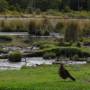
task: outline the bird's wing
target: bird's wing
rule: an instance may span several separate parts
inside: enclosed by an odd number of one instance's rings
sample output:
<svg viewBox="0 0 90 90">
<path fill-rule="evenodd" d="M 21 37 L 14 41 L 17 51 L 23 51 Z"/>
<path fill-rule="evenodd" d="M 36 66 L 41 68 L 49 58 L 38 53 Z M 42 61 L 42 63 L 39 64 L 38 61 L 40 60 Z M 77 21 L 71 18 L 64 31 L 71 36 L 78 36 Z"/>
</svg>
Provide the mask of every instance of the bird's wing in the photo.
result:
<svg viewBox="0 0 90 90">
<path fill-rule="evenodd" d="M 69 77 L 70 75 L 71 77 L 70 73 L 66 70 L 64 70 L 64 74 Z"/>
</svg>

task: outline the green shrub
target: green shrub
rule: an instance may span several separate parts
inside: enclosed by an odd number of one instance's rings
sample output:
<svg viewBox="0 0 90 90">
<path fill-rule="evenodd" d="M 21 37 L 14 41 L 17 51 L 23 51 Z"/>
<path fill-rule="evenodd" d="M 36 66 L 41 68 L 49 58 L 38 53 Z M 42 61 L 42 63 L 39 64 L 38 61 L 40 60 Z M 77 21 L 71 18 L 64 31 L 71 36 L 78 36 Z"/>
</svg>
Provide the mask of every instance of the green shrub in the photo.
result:
<svg viewBox="0 0 90 90">
<path fill-rule="evenodd" d="M 58 22 L 55 27 L 55 32 L 58 32 L 63 33 L 65 28 L 65 23 L 63 22 Z"/>
<path fill-rule="evenodd" d="M 65 6 L 63 9 L 63 12 L 71 12 L 71 10 L 69 6 Z"/>
<path fill-rule="evenodd" d="M 68 46 L 72 46 L 72 43 L 70 42 L 61 42 L 60 41 L 59 46 L 63 46 L 67 47 Z"/>
<path fill-rule="evenodd" d="M 72 60 L 77 61 L 86 61 L 86 58 L 81 58 L 77 55 L 74 55 L 72 58 Z"/>
<path fill-rule="evenodd" d="M 20 62 L 22 58 L 22 54 L 18 51 L 14 51 L 10 53 L 9 52 L 8 60 L 11 62 Z"/>
<path fill-rule="evenodd" d="M 72 56 L 80 53 L 80 50 L 77 48 L 70 48 L 72 47 L 68 48 L 70 47 L 66 48 L 62 47 L 64 48 L 60 48 L 57 53 L 57 54 L 62 56 L 71 57 Z"/>
<path fill-rule="evenodd" d="M 77 42 L 76 46 L 79 47 L 81 47 L 81 43 L 79 42 Z"/>
<path fill-rule="evenodd" d="M 80 57 L 90 57 L 90 53 L 84 52 L 78 48 L 70 47 L 62 47 L 64 48 L 60 48 L 56 50 L 57 57 L 58 56 L 62 56 L 69 57 L 73 57 L 74 55 L 78 55 Z"/>
<path fill-rule="evenodd" d="M 45 59 L 54 58 L 62 56 L 67 57 L 72 57 L 76 55 L 79 55 L 77 56 L 81 58 L 90 57 L 90 53 L 86 52 L 83 52 L 81 49 L 73 47 L 59 47 L 61 48 L 57 47 L 55 48 L 51 48 L 42 50 L 32 53 L 25 54 L 25 57 L 43 57 Z"/>
<path fill-rule="evenodd" d="M 52 52 L 47 52 L 43 54 L 43 58 L 46 59 L 51 59 L 56 58 L 56 54 Z"/>
<path fill-rule="evenodd" d="M 78 61 L 79 60 L 79 56 L 78 55 L 74 55 L 72 58 L 72 60 Z"/>
</svg>

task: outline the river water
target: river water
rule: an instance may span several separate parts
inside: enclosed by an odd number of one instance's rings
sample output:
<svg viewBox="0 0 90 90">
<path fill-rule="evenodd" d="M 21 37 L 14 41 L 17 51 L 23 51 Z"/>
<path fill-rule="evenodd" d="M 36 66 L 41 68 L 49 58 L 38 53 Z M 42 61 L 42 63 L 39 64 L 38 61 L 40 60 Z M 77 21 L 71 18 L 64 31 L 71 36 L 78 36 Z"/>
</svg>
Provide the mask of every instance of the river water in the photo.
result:
<svg viewBox="0 0 90 90">
<path fill-rule="evenodd" d="M 0 70 L 19 70 L 24 66 L 32 67 L 36 67 L 40 65 L 51 65 L 56 61 L 54 59 L 50 60 L 46 60 L 41 57 L 36 57 L 38 58 L 34 57 L 32 58 L 28 58 L 24 59 L 23 57 L 22 62 L 16 63 L 11 63 L 7 61 L 9 60 L 5 59 L 0 60 Z M 68 61 L 67 64 L 86 64 L 86 61 L 80 61 L 82 62 L 78 61 Z M 65 63 L 67 62 L 62 62 Z"/>
<path fill-rule="evenodd" d="M 0 60 L 0 70 L 19 70 L 24 66 L 32 67 L 36 67 L 36 66 L 44 64 L 47 65 L 52 65 L 52 63 L 56 60 L 45 60 L 41 57 L 36 57 L 38 58 L 34 57 L 35 58 L 28 58 L 24 59 L 23 57 L 22 62 L 16 63 L 11 63 L 7 61 L 9 60 L 5 59 Z"/>
</svg>

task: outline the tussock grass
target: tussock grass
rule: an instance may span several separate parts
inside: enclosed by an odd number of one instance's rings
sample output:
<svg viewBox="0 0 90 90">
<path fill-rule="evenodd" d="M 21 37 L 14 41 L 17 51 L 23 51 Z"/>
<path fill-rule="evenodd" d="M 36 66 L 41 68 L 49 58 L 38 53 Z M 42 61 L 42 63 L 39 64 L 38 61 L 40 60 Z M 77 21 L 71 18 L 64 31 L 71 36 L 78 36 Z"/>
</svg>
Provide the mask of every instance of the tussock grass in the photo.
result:
<svg viewBox="0 0 90 90">
<path fill-rule="evenodd" d="M 16 31 L 20 32 L 27 31 L 28 31 L 28 26 L 31 20 L 34 20 L 37 24 L 38 27 L 42 25 L 40 24 L 42 24 L 45 17 L 43 18 L 39 18 L 33 19 L 35 18 L 29 19 L 20 19 L 12 20 L 14 19 L 10 20 L 0 20 L 0 31 L 4 31 L 1 29 L 9 29 L 9 31 L 15 32 Z M 63 25 L 63 30 L 65 30 L 71 22 L 73 22 L 78 23 L 80 28 L 81 28 L 82 31 L 84 29 L 82 28 L 90 27 L 90 20 L 85 20 L 81 19 L 79 20 L 75 20 L 61 19 L 52 19 L 54 18 L 51 19 L 47 18 L 48 19 L 48 22 L 49 20 L 52 25 L 54 29 L 55 29 L 55 28 L 57 24 L 58 23 L 62 25 Z M 62 28 L 61 27 L 57 30 L 60 31 L 61 31 Z"/>
</svg>

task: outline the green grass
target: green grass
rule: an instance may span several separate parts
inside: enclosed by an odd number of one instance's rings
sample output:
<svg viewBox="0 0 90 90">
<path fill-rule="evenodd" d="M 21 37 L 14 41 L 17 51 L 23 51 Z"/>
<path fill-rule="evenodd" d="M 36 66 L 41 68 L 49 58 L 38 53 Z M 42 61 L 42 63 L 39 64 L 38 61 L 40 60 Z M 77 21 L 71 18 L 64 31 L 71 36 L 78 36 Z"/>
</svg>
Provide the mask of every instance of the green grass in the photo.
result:
<svg viewBox="0 0 90 90">
<path fill-rule="evenodd" d="M 3 88 L 1 89 L 5 90 L 5 88 L 7 88 L 6 90 L 90 90 L 90 69 L 89 71 L 90 66 L 89 64 L 87 65 L 82 65 L 80 66 L 80 70 L 78 71 L 75 66 L 66 66 L 66 67 L 72 74 L 76 79 L 76 82 L 74 82 L 70 80 L 62 80 L 58 75 L 58 67 L 59 67 L 58 65 L 46 66 L 40 66 L 36 68 L 23 69 L 19 71 L 0 71 L 0 88 Z"/>
<path fill-rule="evenodd" d="M 84 47 L 80 48 L 80 49 L 85 52 L 90 53 L 90 48 L 88 47 Z"/>
<path fill-rule="evenodd" d="M 83 38 L 83 41 L 86 42 L 90 42 L 90 38 Z"/>
</svg>

